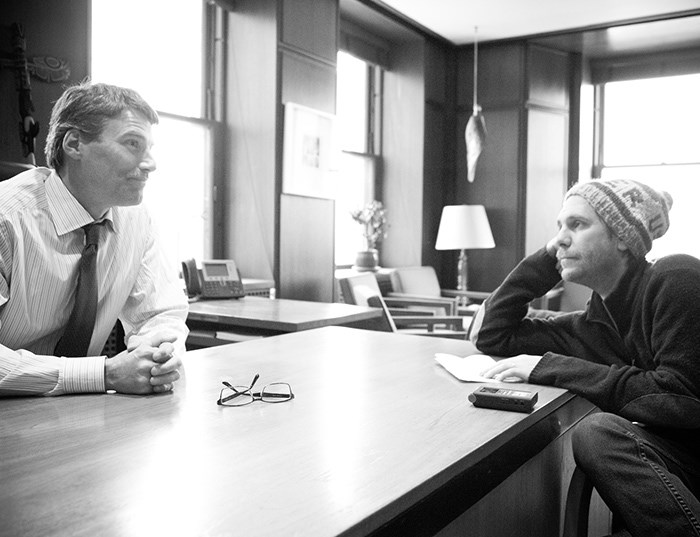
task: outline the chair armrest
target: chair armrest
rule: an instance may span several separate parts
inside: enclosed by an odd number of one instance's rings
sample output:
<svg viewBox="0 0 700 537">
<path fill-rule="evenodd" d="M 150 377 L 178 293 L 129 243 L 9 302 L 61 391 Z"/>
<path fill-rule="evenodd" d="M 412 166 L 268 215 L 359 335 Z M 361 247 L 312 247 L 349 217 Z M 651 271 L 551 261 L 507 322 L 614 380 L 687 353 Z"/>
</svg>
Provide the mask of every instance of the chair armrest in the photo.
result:
<svg viewBox="0 0 700 537">
<path fill-rule="evenodd" d="M 410 307 L 412 308 L 387 308 L 392 317 L 399 316 L 433 316 L 437 314 L 435 310 Z"/>
<path fill-rule="evenodd" d="M 425 326 L 429 332 L 434 330 L 436 326 L 445 327 L 459 331 L 463 331 L 463 318 L 459 316 L 399 316 L 393 318 L 394 322 L 398 328 L 406 327 Z"/>
<path fill-rule="evenodd" d="M 464 317 L 474 317 L 478 311 L 481 306 L 480 304 L 471 303 L 466 306 L 459 306 L 458 309 L 457 314 Z"/>
<path fill-rule="evenodd" d="M 455 315 L 456 311 L 457 303 L 455 299 L 440 297 L 432 297 L 420 295 L 412 295 L 408 294 L 391 292 L 384 299 L 387 306 L 394 307 L 404 307 L 415 306 L 427 308 L 440 308 L 444 310 L 446 315 Z"/>
<path fill-rule="evenodd" d="M 441 293 L 444 297 L 459 298 L 465 298 L 469 301 L 482 301 L 489 297 L 491 293 L 487 292 L 455 290 L 449 289 L 442 289 Z"/>
</svg>

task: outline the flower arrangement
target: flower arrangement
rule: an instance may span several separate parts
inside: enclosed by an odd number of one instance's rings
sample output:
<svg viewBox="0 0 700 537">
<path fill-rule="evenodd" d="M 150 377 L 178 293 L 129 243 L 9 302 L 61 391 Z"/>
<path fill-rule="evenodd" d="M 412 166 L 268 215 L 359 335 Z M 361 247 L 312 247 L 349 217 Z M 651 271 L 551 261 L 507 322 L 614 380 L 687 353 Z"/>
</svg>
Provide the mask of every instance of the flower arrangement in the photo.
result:
<svg viewBox="0 0 700 537">
<path fill-rule="evenodd" d="M 362 209 L 351 211 L 351 215 L 354 220 L 363 226 L 363 235 L 366 241 L 368 250 L 372 250 L 376 248 L 376 244 L 387 235 L 387 230 L 388 225 L 386 217 L 386 212 L 382 203 L 374 199 Z"/>
</svg>

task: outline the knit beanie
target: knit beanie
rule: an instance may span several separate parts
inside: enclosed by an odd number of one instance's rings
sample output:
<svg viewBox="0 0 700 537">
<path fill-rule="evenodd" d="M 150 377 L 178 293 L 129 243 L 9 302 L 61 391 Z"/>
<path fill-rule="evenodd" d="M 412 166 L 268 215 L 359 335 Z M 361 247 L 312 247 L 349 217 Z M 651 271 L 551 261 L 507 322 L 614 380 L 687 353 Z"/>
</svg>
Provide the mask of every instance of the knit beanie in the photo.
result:
<svg viewBox="0 0 700 537">
<path fill-rule="evenodd" d="M 666 192 L 657 190 L 636 181 L 621 179 L 615 180 L 596 180 L 578 183 L 567 192 L 565 199 L 575 195 L 585 199 L 616 236 L 626 244 L 635 258 L 642 258 L 650 251 L 653 240 L 664 235 L 669 227 L 669 212 L 673 203 L 672 197 Z"/>
</svg>

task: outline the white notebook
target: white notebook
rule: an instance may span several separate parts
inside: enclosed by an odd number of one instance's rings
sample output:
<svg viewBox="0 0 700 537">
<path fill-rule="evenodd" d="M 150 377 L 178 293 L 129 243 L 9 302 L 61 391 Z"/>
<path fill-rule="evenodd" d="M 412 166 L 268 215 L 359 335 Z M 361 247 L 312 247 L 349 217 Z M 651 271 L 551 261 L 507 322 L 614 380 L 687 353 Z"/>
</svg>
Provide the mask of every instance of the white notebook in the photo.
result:
<svg viewBox="0 0 700 537">
<path fill-rule="evenodd" d="M 445 353 L 435 353 L 435 360 L 454 376 L 460 380 L 470 382 L 498 382 L 493 379 L 483 377 L 479 374 L 493 365 L 497 362 L 492 357 L 482 354 L 476 354 L 464 357 L 454 355 Z"/>
</svg>

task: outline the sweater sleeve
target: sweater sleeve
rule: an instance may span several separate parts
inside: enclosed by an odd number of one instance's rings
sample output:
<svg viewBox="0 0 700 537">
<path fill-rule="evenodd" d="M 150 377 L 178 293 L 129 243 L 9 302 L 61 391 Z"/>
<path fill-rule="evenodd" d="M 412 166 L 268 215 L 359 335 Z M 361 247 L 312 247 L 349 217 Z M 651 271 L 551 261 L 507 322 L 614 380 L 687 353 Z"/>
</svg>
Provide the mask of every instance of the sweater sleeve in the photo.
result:
<svg viewBox="0 0 700 537">
<path fill-rule="evenodd" d="M 616 356 L 614 346 L 606 348 L 601 341 L 598 354 L 608 363 L 600 363 L 555 353 L 546 353 L 530 376 L 530 382 L 562 387 L 587 398 L 603 410 L 618 414 L 628 419 L 656 426 L 686 429 L 700 429 L 700 332 L 697 328 L 700 324 L 700 263 L 691 259 L 689 263 L 683 262 L 657 269 L 644 290 L 633 327 L 628 334 L 622 334 L 628 344 Z"/>
<path fill-rule="evenodd" d="M 700 262 L 687 257 L 659 261 L 651 271 L 649 278 L 633 294 L 632 302 L 623 303 L 631 326 L 618 327 L 607 315 L 591 315 L 591 311 L 568 313 L 546 319 L 527 318 L 527 303 L 553 285 L 556 273 L 555 261 L 541 251 L 523 260 L 485 302 L 474 321 L 470 338 L 481 352 L 499 356 L 526 354 L 543 355 L 530 375 L 529 382 L 565 388 L 587 399 L 600 408 L 631 420 L 657 426 L 690 429 L 700 429 L 700 329 Z M 593 302 L 599 308 L 606 308 L 598 296 Z"/>
<path fill-rule="evenodd" d="M 570 342 L 564 327 L 573 320 L 570 314 L 558 314 L 555 323 L 551 317 L 540 317 L 528 315 L 530 311 L 529 304 L 533 299 L 541 297 L 560 282 L 560 276 L 556 268 L 556 261 L 543 248 L 522 260 L 497 289 L 484 301 L 473 322 L 470 331 L 470 339 L 481 352 L 498 356 L 511 356 L 519 354 L 535 354 L 540 355 L 552 350 L 564 352 Z"/>
</svg>

